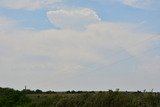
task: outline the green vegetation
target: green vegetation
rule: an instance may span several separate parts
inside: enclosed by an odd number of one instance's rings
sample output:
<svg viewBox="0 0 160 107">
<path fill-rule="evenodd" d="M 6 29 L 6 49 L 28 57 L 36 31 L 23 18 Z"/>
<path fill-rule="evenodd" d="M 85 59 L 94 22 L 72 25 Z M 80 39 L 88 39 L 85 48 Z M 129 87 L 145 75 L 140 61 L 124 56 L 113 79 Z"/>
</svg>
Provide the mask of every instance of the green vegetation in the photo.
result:
<svg viewBox="0 0 160 107">
<path fill-rule="evenodd" d="M 40 90 L 33 91 L 29 90 L 17 91 L 12 89 L 6 88 L 0 88 L 0 107 L 160 107 L 160 93 L 148 92 L 139 92 L 141 91 L 133 92 L 121 92 L 118 90 L 114 91 L 110 90 L 106 92 L 101 92 L 103 91 L 98 92 L 90 91 L 92 92 L 75 91 L 59 92 L 55 92 L 51 91 L 43 92 Z"/>
<path fill-rule="evenodd" d="M 18 91 L 8 88 L 0 88 L 0 107 L 19 107 L 19 105 L 24 105 L 30 102 L 32 101 L 22 93 L 23 92 Z"/>
</svg>

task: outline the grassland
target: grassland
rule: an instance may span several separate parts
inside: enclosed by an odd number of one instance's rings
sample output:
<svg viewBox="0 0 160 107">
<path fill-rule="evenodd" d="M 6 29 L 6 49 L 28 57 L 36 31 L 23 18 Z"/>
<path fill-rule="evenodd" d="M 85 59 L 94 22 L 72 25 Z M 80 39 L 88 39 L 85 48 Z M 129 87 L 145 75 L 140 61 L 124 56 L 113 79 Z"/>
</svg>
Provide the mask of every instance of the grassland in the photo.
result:
<svg viewBox="0 0 160 107">
<path fill-rule="evenodd" d="M 141 91 L 133 92 L 127 92 L 113 91 L 111 90 L 103 92 L 102 91 L 96 92 L 93 91 L 89 92 L 84 92 L 80 91 L 76 92 L 77 91 L 58 92 L 54 92 L 50 91 L 46 92 L 43 92 L 39 90 L 33 91 L 28 90 L 18 91 L 12 89 L 6 88 L 0 88 L 0 107 L 160 107 L 160 93 L 154 92 L 139 92 Z"/>
</svg>

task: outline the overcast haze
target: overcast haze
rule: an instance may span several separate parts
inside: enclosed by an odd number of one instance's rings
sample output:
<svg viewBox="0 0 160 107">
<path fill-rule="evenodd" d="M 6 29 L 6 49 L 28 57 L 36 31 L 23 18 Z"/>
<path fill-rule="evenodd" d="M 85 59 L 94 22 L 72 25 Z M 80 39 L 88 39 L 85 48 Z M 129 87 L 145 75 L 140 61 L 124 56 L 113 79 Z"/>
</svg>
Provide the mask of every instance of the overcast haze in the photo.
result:
<svg viewBox="0 0 160 107">
<path fill-rule="evenodd" d="M 145 90 L 150 91 L 154 88 L 154 91 L 160 91 L 160 29 L 159 31 L 160 25 L 160 0 L 42 0 L 0 0 L 0 87 L 10 87 L 22 90 L 26 84 L 29 89 L 53 90 L 57 91 L 78 90 L 105 90 L 118 88 L 121 90 Z"/>
</svg>

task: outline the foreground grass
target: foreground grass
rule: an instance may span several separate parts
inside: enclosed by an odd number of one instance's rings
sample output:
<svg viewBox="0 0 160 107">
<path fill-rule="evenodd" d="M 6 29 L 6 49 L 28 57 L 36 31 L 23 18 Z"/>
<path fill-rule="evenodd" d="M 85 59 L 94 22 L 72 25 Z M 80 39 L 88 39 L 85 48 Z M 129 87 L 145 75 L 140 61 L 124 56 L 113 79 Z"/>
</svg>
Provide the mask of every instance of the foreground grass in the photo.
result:
<svg viewBox="0 0 160 107">
<path fill-rule="evenodd" d="M 160 94 L 154 93 L 149 93 L 129 92 L 115 92 L 109 91 L 111 92 L 106 92 L 90 93 L 66 94 L 36 94 L 28 95 L 28 97 L 32 99 L 32 101 L 28 107 L 160 107 Z"/>
<path fill-rule="evenodd" d="M 74 92 L 76 91 L 71 92 L 57 93 L 53 92 L 47 93 L 39 91 L 35 92 L 31 92 L 27 93 L 23 91 L 16 91 L 12 89 L 4 88 L 6 89 L 0 88 L 0 107 L 160 107 L 160 93 L 146 92 L 128 92 L 110 91 L 112 90 L 105 92 Z"/>
</svg>

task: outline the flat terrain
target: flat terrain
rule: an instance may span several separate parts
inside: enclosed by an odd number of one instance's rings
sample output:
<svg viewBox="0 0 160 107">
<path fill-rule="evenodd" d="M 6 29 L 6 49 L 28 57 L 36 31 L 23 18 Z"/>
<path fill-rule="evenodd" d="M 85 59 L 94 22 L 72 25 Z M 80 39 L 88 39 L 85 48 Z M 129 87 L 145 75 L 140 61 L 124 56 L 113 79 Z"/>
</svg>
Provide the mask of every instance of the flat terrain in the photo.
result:
<svg viewBox="0 0 160 107">
<path fill-rule="evenodd" d="M 54 92 L 50 91 L 46 92 L 43 92 L 39 90 L 34 91 L 28 90 L 18 91 L 13 89 L 7 88 L 0 88 L 0 107 L 160 107 L 160 93 L 150 92 L 139 92 L 141 91 L 134 92 L 130 92 L 112 91 L 112 90 L 101 92 L 103 91 L 95 92 L 94 91 L 88 92 L 76 91 L 58 92 Z"/>
</svg>

